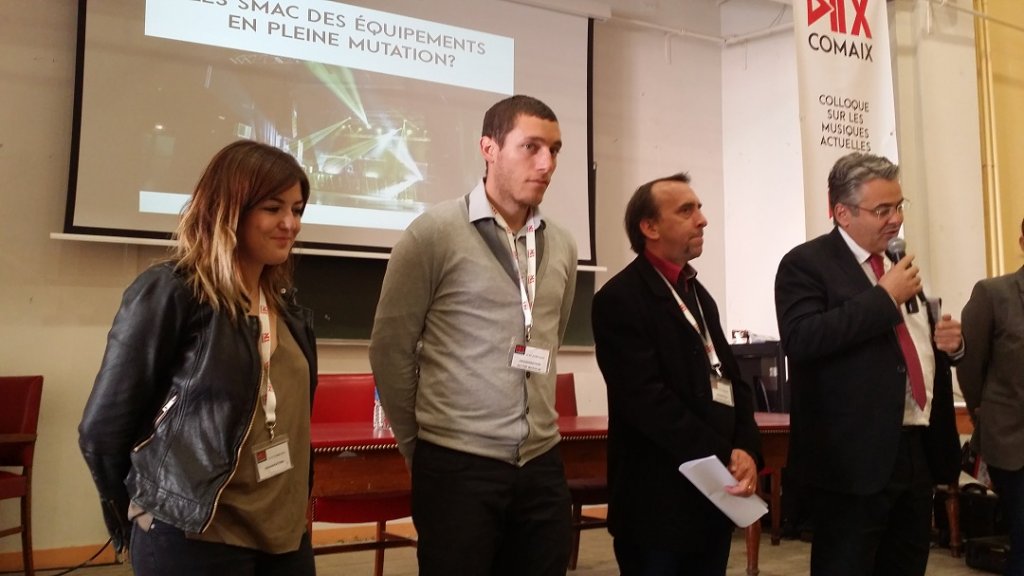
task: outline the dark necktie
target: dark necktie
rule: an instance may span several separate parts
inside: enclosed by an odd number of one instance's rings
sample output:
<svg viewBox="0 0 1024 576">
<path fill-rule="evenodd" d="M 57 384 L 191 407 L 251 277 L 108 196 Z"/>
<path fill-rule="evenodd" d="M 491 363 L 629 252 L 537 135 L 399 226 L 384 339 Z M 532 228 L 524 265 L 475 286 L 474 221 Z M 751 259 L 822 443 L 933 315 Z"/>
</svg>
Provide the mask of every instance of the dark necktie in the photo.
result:
<svg viewBox="0 0 1024 576">
<path fill-rule="evenodd" d="M 912 396 L 919 407 L 923 410 L 926 403 L 926 393 L 923 373 L 919 357 L 905 321 L 898 324 L 895 328 L 901 350 L 906 363 Z M 876 276 L 879 280 L 884 273 L 883 263 L 881 255 L 871 254 L 869 261 Z"/>
</svg>

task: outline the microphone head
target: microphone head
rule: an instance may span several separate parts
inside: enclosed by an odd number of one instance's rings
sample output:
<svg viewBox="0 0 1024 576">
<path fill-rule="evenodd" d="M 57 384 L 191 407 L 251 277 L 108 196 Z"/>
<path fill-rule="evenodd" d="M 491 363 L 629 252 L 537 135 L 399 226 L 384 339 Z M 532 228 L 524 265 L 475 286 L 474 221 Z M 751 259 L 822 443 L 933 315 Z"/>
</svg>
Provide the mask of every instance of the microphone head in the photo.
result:
<svg viewBox="0 0 1024 576">
<path fill-rule="evenodd" d="M 894 264 L 906 256 L 906 243 L 904 239 L 899 237 L 894 237 L 888 242 L 885 254 Z"/>
</svg>

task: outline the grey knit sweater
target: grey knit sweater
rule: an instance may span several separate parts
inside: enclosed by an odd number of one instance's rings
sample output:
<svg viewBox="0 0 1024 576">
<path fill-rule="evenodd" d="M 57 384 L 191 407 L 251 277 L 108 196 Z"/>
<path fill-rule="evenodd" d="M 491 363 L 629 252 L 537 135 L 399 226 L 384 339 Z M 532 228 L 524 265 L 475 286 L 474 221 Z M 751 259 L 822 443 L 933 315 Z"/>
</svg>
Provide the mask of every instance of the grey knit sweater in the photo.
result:
<svg viewBox="0 0 1024 576">
<path fill-rule="evenodd" d="M 577 249 L 569 232 L 546 219 L 538 234 L 541 251 L 537 266 L 537 280 L 530 345 L 551 350 L 551 365 L 547 374 L 530 374 L 508 366 L 512 343 L 523 343 L 525 331 L 519 288 L 485 241 L 488 226 L 498 226 L 490 219 L 480 222 L 481 231 L 470 220 L 466 197 L 440 203 L 413 221 L 392 251 L 375 317 L 370 346 L 370 361 L 384 407 L 403 456 L 411 460 L 417 438 L 448 448 L 521 465 L 552 448 L 559 440 L 554 402 L 557 350 L 565 330 L 575 289 Z M 481 185 L 470 195 L 486 203 Z M 511 252 L 498 253 L 511 263 Z"/>
</svg>

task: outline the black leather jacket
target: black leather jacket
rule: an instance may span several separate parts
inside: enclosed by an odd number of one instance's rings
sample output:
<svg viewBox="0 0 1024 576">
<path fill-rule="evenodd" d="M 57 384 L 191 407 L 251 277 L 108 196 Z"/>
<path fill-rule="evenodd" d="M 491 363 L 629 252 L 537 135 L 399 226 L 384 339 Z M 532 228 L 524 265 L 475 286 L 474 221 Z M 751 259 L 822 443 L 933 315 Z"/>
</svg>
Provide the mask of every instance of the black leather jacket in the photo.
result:
<svg viewBox="0 0 1024 576">
<path fill-rule="evenodd" d="M 172 263 L 156 265 L 141 274 L 126 291 L 108 337 L 106 351 L 79 428 L 79 444 L 98 489 L 106 524 L 118 552 L 128 544 L 131 525 L 127 517 L 130 499 L 157 518 L 186 532 L 203 532 L 212 518 L 221 492 L 237 465 L 240 451 L 258 406 L 260 379 L 257 319 L 237 321 L 198 302 Z M 311 398 L 316 385 L 317 365 L 311 313 L 291 303 L 282 316 L 309 363 Z"/>
</svg>

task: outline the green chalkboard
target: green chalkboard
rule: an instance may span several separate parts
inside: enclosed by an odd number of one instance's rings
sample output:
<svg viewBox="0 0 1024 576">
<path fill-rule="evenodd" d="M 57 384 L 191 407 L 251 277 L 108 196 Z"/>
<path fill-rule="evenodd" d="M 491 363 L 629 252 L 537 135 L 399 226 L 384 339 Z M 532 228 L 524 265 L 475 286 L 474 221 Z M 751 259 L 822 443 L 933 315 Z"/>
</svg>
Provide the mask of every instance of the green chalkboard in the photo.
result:
<svg viewBox="0 0 1024 576">
<path fill-rule="evenodd" d="M 295 277 L 298 302 L 313 310 L 316 336 L 320 339 L 369 340 L 375 311 L 387 263 L 387 260 L 305 255 L 297 255 Z M 564 343 L 568 346 L 590 346 L 594 345 L 590 317 L 595 281 L 593 272 L 578 272 L 574 303 Z"/>
</svg>

